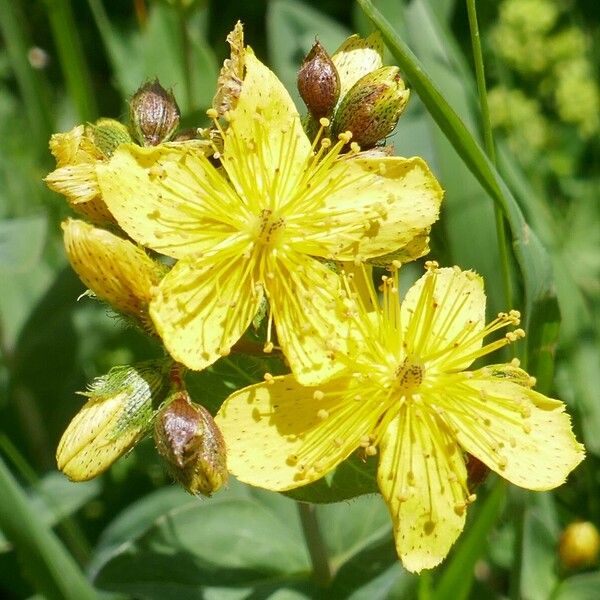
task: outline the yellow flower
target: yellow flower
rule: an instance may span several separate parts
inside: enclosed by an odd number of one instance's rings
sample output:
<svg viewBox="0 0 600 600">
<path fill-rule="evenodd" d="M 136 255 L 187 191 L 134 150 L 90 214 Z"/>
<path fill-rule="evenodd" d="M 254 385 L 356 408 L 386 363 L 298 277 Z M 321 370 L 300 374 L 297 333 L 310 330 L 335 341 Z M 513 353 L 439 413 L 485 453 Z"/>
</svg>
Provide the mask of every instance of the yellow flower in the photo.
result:
<svg viewBox="0 0 600 600">
<path fill-rule="evenodd" d="M 530 389 L 534 382 L 516 363 L 466 370 L 473 361 L 523 336 L 519 328 L 483 346 L 484 337 L 506 326 L 518 324 L 518 312 L 503 313 L 485 326 L 485 298 L 481 278 L 472 272 L 449 268 L 440 269 L 430 262 L 428 271 L 408 292 L 400 305 L 397 276 L 384 279 L 381 307 L 371 312 L 354 291 L 346 297 L 347 316 L 360 332 L 355 354 L 348 358 L 348 372 L 318 387 L 302 387 L 290 376 L 275 377 L 231 394 L 215 417 L 228 447 L 228 467 L 243 482 L 273 490 L 288 490 L 319 479 L 360 447 L 367 457 L 379 453 L 378 484 L 392 517 L 397 551 L 408 571 L 435 567 L 444 558 L 464 526 L 466 506 L 476 498 L 468 488 L 465 453 L 471 454 L 510 482 L 529 489 L 546 490 L 560 485 L 583 457 L 583 448 L 575 439 L 563 404 Z M 369 305 L 380 306 L 373 291 Z"/>
<path fill-rule="evenodd" d="M 107 302 L 116 310 L 135 318 L 148 331 L 152 331 L 153 327 L 148 314 L 148 306 L 151 296 L 151 291 L 160 281 L 165 272 L 165 267 L 148 257 L 146 253 L 129 241 L 80 220 L 68 219 L 63 224 L 65 250 L 71 264 L 85 285 L 100 299 Z"/>
<path fill-rule="evenodd" d="M 48 175 L 45 180 L 49 188 L 65 196 L 73 209 L 96 223 L 102 223 L 114 221 L 100 196 L 95 167 L 97 162 L 106 160 L 118 144 L 131 140 L 126 127 L 113 119 L 100 119 L 95 124 L 79 125 L 68 132 L 54 134 L 50 141 L 50 149 L 57 162 L 57 168 Z"/>
<path fill-rule="evenodd" d="M 329 378 L 339 367 L 332 359 L 341 332 L 334 310 L 339 291 L 339 277 L 315 256 L 330 260 L 363 260 L 409 245 L 415 237 L 420 239 L 437 218 L 443 191 L 421 158 L 362 158 L 340 153 L 349 136 L 335 143 L 325 138 L 311 143 L 302 130 L 298 114 L 289 95 L 273 73 L 246 48 L 245 60 L 246 74 L 236 107 L 229 114 L 221 153 L 214 154 L 219 166 L 191 147 L 178 150 L 146 149 L 123 144 L 107 164 L 98 165 L 97 173 L 104 200 L 122 228 L 137 242 L 179 261 L 161 283 L 150 304 L 150 315 L 170 354 L 191 369 L 201 370 L 229 352 L 255 316 L 265 295 L 270 305 L 267 350 L 272 347 L 272 322 L 276 324 L 278 340 L 297 376 L 307 385 Z"/>
</svg>

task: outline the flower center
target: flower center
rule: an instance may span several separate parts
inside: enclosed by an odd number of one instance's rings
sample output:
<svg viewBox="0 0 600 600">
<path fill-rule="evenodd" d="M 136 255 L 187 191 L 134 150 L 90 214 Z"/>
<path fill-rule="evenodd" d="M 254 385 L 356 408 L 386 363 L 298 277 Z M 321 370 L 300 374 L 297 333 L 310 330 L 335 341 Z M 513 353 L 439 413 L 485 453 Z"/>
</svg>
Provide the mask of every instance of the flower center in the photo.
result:
<svg viewBox="0 0 600 600">
<path fill-rule="evenodd" d="M 274 217 L 272 209 L 263 209 L 260 213 L 258 217 L 256 229 L 256 241 L 266 245 L 272 246 L 277 244 L 281 238 L 286 226 L 285 220 L 281 217 Z"/>
<path fill-rule="evenodd" d="M 423 381 L 424 375 L 424 370 L 423 365 L 413 358 L 407 356 L 402 363 L 395 369 L 394 374 L 395 383 L 399 391 L 403 394 L 409 394 L 419 387 Z"/>
</svg>

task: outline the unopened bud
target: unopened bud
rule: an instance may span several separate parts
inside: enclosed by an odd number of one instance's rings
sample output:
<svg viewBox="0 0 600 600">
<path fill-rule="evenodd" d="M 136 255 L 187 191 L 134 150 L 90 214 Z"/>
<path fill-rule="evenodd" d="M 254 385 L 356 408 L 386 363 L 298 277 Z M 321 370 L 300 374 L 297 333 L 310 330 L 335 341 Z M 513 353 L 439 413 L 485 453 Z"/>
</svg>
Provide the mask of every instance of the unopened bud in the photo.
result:
<svg viewBox="0 0 600 600">
<path fill-rule="evenodd" d="M 86 134 L 90 136 L 94 144 L 102 153 L 106 158 L 110 158 L 118 146 L 123 143 L 130 143 L 132 139 L 126 126 L 116 120 L 107 118 L 98 119 L 94 124 L 86 125 Z"/>
<path fill-rule="evenodd" d="M 332 60 L 320 42 L 316 41 L 304 60 L 297 77 L 297 86 L 301 96 L 312 116 L 316 119 L 331 116 L 338 100 L 340 91 L 340 79 L 336 68 Z"/>
<path fill-rule="evenodd" d="M 103 229 L 95 227 L 81 220 L 68 219 L 62 224 L 66 254 L 71 264 L 85 285 L 100 299 L 108 303 L 117 311 L 134 318 L 146 331 L 153 331 L 153 325 L 148 313 L 148 308 L 153 288 L 159 284 L 166 271 L 164 265 L 152 259 L 140 248 L 131 242 Z"/>
<path fill-rule="evenodd" d="M 180 113 L 177 103 L 172 93 L 164 89 L 157 79 L 141 86 L 130 100 L 130 120 L 134 135 L 142 146 L 155 146 L 169 140 L 179 125 Z"/>
<path fill-rule="evenodd" d="M 408 101 L 409 93 L 399 75 L 398 67 L 383 67 L 366 75 L 359 80 L 354 85 L 343 98 L 335 114 L 332 131 L 334 137 L 343 132 L 348 131 L 352 132 L 352 141 L 357 143 L 363 149 L 370 148 L 390 134 L 395 127 Z"/>
<path fill-rule="evenodd" d="M 561 534 L 559 545 L 559 554 L 561 562 L 567 569 L 576 569 L 593 565 L 597 562 L 598 556 L 600 549 L 600 535 L 594 524 L 590 522 L 574 522 L 567 526 Z"/>
<path fill-rule="evenodd" d="M 155 441 L 158 451 L 167 462 L 171 473 L 191 494 L 199 493 L 210 496 L 227 481 L 226 454 L 224 440 L 213 418 L 205 408 L 191 401 L 186 391 L 181 390 L 174 393 L 167 399 L 163 408 L 158 412 L 155 423 Z"/>
<path fill-rule="evenodd" d="M 85 481 L 97 476 L 106 470 L 120 457 L 131 449 L 152 429 L 153 405 L 160 403 L 166 384 L 168 372 L 163 361 L 149 361 L 135 365 L 115 367 L 107 374 L 94 380 L 86 392 L 82 394 L 90 398 L 69 424 L 58 445 L 56 456 L 58 468 L 73 481 Z"/>
</svg>

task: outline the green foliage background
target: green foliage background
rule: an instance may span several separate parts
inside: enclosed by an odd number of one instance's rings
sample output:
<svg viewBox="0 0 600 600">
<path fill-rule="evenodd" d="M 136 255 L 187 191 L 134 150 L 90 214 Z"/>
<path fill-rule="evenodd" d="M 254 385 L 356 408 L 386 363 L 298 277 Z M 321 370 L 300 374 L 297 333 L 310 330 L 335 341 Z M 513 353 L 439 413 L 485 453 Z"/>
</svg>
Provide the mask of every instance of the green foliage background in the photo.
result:
<svg viewBox="0 0 600 600">
<path fill-rule="evenodd" d="M 54 452 L 60 435 L 82 402 L 75 392 L 112 366 L 156 356 L 159 350 L 134 330 L 124 328 L 97 302 L 76 299 L 85 290 L 64 260 L 59 223 L 69 212 L 63 200 L 47 190 L 41 180 L 54 165 L 46 147 L 50 134 L 102 116 L 124 118 L 127 99 L 144 80 L 156 76 L 176 93 L 186 125 L 205 125 L 219 66 L 226 55 L 225 36 L 239 18 L 244 22 L 247 43 L 276 71 L 296 99 L 295 78 L 299 62 L 317 37 L 332 52 L 350 32 L 370 33 L 373 25 L 357 4 L 338 0 L 202 1 L 0 0 L 0 469 L 0 597 L 92 598 L 96 596 L 151 599 L 242 598 L 508 598 L 578 600 L 600 598 L 600 571 L 595 567 L 572 573 L 561 566 L 556 551 L 561 530 L 573 520 L 590 520 L 600 527 L 600 340 L 600 224 L 599 113 L 589 86 L 598 88 L 600 57 L 600 5 L 587 1 L 527 0 L 480 2 L 478 7 L 496 145 L 497 171 L 481 149 L 482 127 L 465 4 L 460 0 L 380 0 L 374 3 L 392 27 L 384 31 L 391 61 L 400 64 L 414 95 L 391 140 L 399 155 L 421 155 L 428 160 L 446 191 L 444 214 L 434 229 L 432 257 L 442 264 L 473 268 L 485 276 L 490 314 L 512 307 L 525 312 L 529 338 L 517 348 L 541 390 L 565 400 L 589 455 L 564 487 L 552 493 L 530 493 L 508 487 L 492 476 L 480 490 L 463 535 L 441 568 L 418 577 L 404 572 L 396 559 L 387 511 L 378 495 L 364 495 L 345 502 L 318 504 L 315 510 L 334 575 L 326 589 L 316 584 L 294 500 L 235 483 L 209 500 L 194 499 L 169 482 L 148 440 L 96 481 L 73 485 L 55 471 Z M 262 375 L 260 363 L 224 360 L 190 382 L 194 399 L 215 410 L 231 390 Z M 297 498 L 324 502 L 344 495 L 344 489 L 373 490 L 370 472 L 349 463 L 317 487 L 299 492 Z M 510 279 L 503 278 L 493 206 L 506 215 Z M 571 66 L 566 58 L 587 62 L 584 80 L 561 80 Z M 559 8 L 559 18 L 545 31 L 540 24 L 549 4 Z M 571 46 L 555 36 L 571 28 L 580 32 Z M 523 18 L 508 14 L 506 4 L 516 5 Z M 540 47 L 546 63 L 536 67 Z"/>
</svg>

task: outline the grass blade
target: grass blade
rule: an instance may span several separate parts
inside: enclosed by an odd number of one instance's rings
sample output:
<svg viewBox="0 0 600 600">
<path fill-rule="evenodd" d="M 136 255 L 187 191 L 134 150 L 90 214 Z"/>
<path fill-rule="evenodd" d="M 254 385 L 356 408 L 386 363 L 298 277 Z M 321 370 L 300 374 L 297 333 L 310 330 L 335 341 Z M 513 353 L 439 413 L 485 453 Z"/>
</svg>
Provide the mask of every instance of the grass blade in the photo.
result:
<svg viewBox="0 0 600 600">
<path fill-rule="evenodd" d="M 3 493 L 2 506 L 0 512 L 0 528 L 21 555 L 27 576 L 32 580 L 37 590 L 50 600 L 90 600 L 98 598 L 98 594 L 87 580 L 73 559 L 49 527 L 44 524 L 37 513 L 32 509 L 26 496 L 0 457 L 0 487 Z"/>
</svg>

